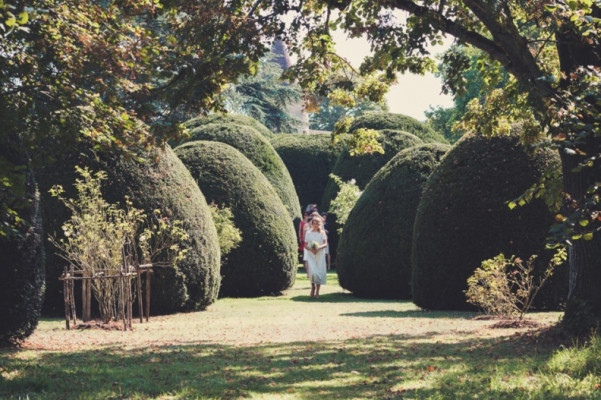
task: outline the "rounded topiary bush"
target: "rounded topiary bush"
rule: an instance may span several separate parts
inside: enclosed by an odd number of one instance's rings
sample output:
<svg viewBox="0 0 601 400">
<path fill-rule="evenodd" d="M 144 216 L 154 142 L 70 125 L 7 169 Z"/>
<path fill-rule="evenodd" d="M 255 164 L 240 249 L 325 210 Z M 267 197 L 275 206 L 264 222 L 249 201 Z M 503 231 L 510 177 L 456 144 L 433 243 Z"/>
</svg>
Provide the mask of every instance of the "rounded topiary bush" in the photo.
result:
<svg viewBox="0 0 601 400">
<path fill-rule="evenodd" d="M 541 151 L 528 155 L 516 136 L 486 137 L 479 135 L 466 135 L 454 145 L 428 179 L 417 212 L 414 229 L 412 255 L 412 292 L 414 304 L 427 309 L 469 309 L 464 292 L 467 288 L 467 279 L 483 261 L 502 253 L 507 257 L 515 255 L 525 260 L 532 254 L 538 254 L 544 268 L 544 241 L 552 221 L 550 212 L 541 200 L 537 200 L 528 205 L 510 210 L 506 202 L 512 200 L 537 181 L 545 169 L 558 161 L 557 155 L 550 151 Z M 565 280 L 562 289 L 549 285 L 546 290 L 552 290 L 561 295 L 568 288 Z"/>
<path fill-rule="evenodd" d="M 182 222 L 182 227 L 188 234 L 189 238 L 181 244 L 187 251 L 183 260 L 179 261 L 175 267 L 155 267 L 151 280 L 151 312 L 156 315 L 188 310 L 202 310 L 216 300 L 220 284 L 220 253 L 217 235 L 206 200 L 188 171 L 171 149 L 167 148 L 148 155 L 148 162 L 139 162 L 109 154 L 100 154 L 100 158 L 87 157 L 85 152 L 62 161 L 60 166 L 44 174 L 45 187 L 44 224 L 48 233 L 60 233 L 62 224 L 69 217 L 67 211 L 57 199 L 51 198 L 46 190 L 55 183 L 60 183 L 67 191 L 67 197 L 77 195 L 72 185 L 76 177 L 74 165 L 87 166 L 93 171 L 102 170 L 107 171 L 108 177 L 103 186 L 104 198 L 111 203 L 122 202 L 127 194 L 135 207 L 143 209 L 147 216 L 152 216 L 155 210 L 161 210 L 162 215 Z M 57 285 L 57 278 L 62 271 L 65 261 L 55 255 L 56 250 L 47 242 L 48 254 L 47 270 L 48 284 L 45 311 L 50 315 L 64 312 L 62 293 L 62 285 Z"/>
<path fill-rule="evenodd" d="M 339 242 L 337 252 L 337 271 L 340 285 L 360 297 L 402 299 L 411 299 L 411 251 L 414 221 L 423 186 L 434 167 L 438 165 L 443 155 L 450 149 L 450 145 L 438 144 L 425 144 L 406 149 L 400 152 L 391 160 L 373 177 L 350 213 Z"/>
<path fill-rule="evenodd" d="M 266 137 L 270 138 L 275 134 L 261 123 L 253 118 L 248 116 L 237 114 L 220 114 L 212 114 L 207 116 L 194 118 L 187 121 L 185 124 L 188 129 L 193 129 L 200 126 L 214 123 L 221 124 L 232 124 L 248 126 L 253 128 Z"/>
<path fill-rule="evenodd" d="M 9 346 L 18 344 L 31 335 L 37 326 L 41 312 L 44 282 L 44 255 L 42 241 L 42 229 L 39 192 L 31 170 L 27 169 L 27 162 L 19 151 L 16 142 L 4 141 L 0 153 L 0 159 L 9 163 L 13 166 L 23 166 L 21 172 L 25 185 L 25 194 L 21 201 L 10 204 L 13 210 L 17 211 L 25 223 L 14 227 L 16 231 L 9 235 L 0 237 L 0 320 L 0 346 Z M 4 213 L 0 218 L 0 222 L 12 225 L 14 221 L 4 220 Z"/>
<path fill-rule="evenodd" d="M 299 201 L 292 179 L 284 163 L 268 140 L 251 127 L 229 123 L 225 124 L 214 123 L 200 126 L 191 130 L 190 137 L 186 142 L 197 140 L 215 141 L 225 143 L 235 148 L 250 160 L 265 176 L 271 184 L 282 201 L 292 219 L 300 219 L 301 215 Z"/>
<path fill-rule="evenodd" d="M 320 204 L 331 171 L 342 148 L 341 145 L 330 145 L 330 134 L 282 134 L 276 135 L 270 140 L 273 146 L 285 164 L 291 176 L 301 205 L 314 204 Z"/>
<path fill-rule="evenodd" d="M 407 148 L 424 143 L 423 141 L 413 134 L 402 131 L 385 129 L 378 132 L 381 134 L 379 140 L 386 153 L 382 154 L 378 153 L 353 156 L 352 157 L 347 149 L 341 151 L 331 172 L 335 175 L 339 177 L 345 182 L 355 178 L 357 186 L 362 190 L 379 169 L 382 167 L 400 151 Z M 336 198 L 337 194 L 340 189 L 334 180 L 330 178 L 325 188 L 321 203 L 321 207 L 324 211 L 328 211 L 332 200 Z M 335 215 L 328 215 L 328 223 L 330 227 L 328 239 L 330 243 L 330 249 L 332 257 L 335 257 L 337 252 L 338 236 L 337 230 L 339 226 Z"/>
<path fill-rule="evenodd" d="M 426 143 L 435 142 L 448 144 L 447 139 L 442 135 L 434 130 L 429 126 L 411 117 L 405 115 L 392 113 L 382 113 L 370 112 L 362 115 L 354 119 L 349 129 L 350 133 L 359 128 L 373 129 L 378 131 L 385 129 L 399 130 L 409 132 L 417 136 Z"/>
<path fill-rule="evenodd" d="M 282 203 L 272 186 L 262 173 L 240 152 L 227 144 L 208 141 L 195 141 L 181 145 L 174 150 L 188 168 L 208 200 L 220 204 L 224 204 L 232 210 L 236 227 L 241 230 L 242 240 L 239 245 L 230 252 L 221 269 L 223 278 L 220 295 L 249 297 L 274 294 L 278 294 L 292 285 L 295 279 L 297 250 L 296 237 L 292 222 Z"/>
</svg>

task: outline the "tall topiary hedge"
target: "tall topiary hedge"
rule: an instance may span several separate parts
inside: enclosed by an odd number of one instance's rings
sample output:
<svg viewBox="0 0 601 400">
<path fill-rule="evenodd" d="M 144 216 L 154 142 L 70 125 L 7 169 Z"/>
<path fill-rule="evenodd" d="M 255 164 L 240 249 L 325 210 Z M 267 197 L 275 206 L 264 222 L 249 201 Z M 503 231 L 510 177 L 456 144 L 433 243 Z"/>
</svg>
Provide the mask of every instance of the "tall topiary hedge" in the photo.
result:
<svg viewBox="0 0 601 400">
<path fill-rule="evenodd" d="M 330 134 L 322 133 L 318 134 L 282 134 L 276 135 L 270 140 L 273 146 L 285 164 L 291 176 L 301 205 L 314 204 L 320 203 L 331 172 L 338 156 L 342 149 L 341 145 L 330 145 Z"/>
<path fill-rule="evenodd" d="M 265 176 L 271 184 L 287 209 L 292 219 L 300 219 L 301 215 L 298 197 L 296 193 L 292 179 L 284 163 L 268 140 L 251 127 L 247 126 L 228 123 L 221 124 L 215 123 L 200 126 L 191 130 L 191 138 L 185 141 L 201 140 L 216 141 L 225 143 L 235 148 L 250 160 Z"/>
<path fill-rule="evenodd" d="M 443 144 L 424 144 L 403 150 L 388 162 L 371 180 L 349 215 L 339 242 L 337 252 L 337 271 L 340 285 L 360 297 L 403 299 L 411 299 L 411 251 L 414 221 L 423 186 L 434 167 L 438 165 L 443 155 L 451 148 Z"/>
<path fill-rule="evenodd" d="M 296 258 L 297 248 L 295 231 L 287 212 L 272 186 L 260 171 L 241 153 L 227 144 L 208 141 L 195 141 L 181 145 L 174 150 L 188 168 L 208 200 L 230 207 L 234 215 L 234 222 L 237 228 L 241 230 L 242 240 L 238 246 L 231 251 L 221 269 L 223 277 L 220 295 L 250 297 L 264 295 L 277 294 L 288 288 L 294 283 L 296 271 Z"/>
<path fill-rule="evenodd" d="M 187 121 L 185 124 L 188 129 L 193 129 L 197 127 L 214 123 L 221 124 L 234 124 L 252 127 L 264 136 L 270 138 L 274 136 L 274 133 L 261 123 L 253 118 L 248 116 L 237 114 L 227 114 L 217 113 L 206 116 L 194 118 Z"/>
<path fill-rule="evenodd" d="M 0 159 L 11 166 L 3 165 L 6 169 L 23 168 L 20 172 L 25 186 L 25 201 L 6 203 L 24 219 L 23 224 L 17 224 L 16 231 L 12 235 L 0 236 L 0 346 L 9 346 L 18 344 L 30 335 L 37 326 L 41 311 L 44 282 L 44 255 L 42 243 L 42 229 L 39 192 L 31 170 L 27 166 L 27 161 L 21 152 L 17 141 L 4 140 L 0 149 Z M 0 218 L 1 223 L 13 224 L 14 221 L 4 220 L 4 213 Z M 7 197 L 2 196 L 2 201 L 8 201 Z M 7 192 L 13 188 L 4 188 Z"/>
<path fill-rule="evenodd" d="M 44 224 L 48 233 L 61 232 L 60 227 L 68 217 L 66 209 L 55 199 L 50 197 L 47 189 L 56 183 L 63 184 L 70 198 L 76 195 L 72 185 L 76 177 L 74 171 L 74 165 L 86 165 L 92 170 L 105 170 L 108 174 L 108 179 L 103 189 L 104 198 L 111 203 L 122 202 L 125 195 L 129 196 L 135 207 L 143 209 L 150 217 L 157 208 L 168 218 L 183 221 L 183 228 L 190 237 L 181 245 L 188 250 L 183 260 L 179 261 L 175 268 L 155 267 L 151 280 L 151 313 L 156 314 L 165 314 L 179 311 L 204 309 L 216 300 L 220 283 L 220 253 L 217 235 L 206 200 L 188 171 L 170 148 L 148 155 L 148 161 L 142 163 L 110 154 L 101 154 L 97 157 L 89 157 L 85 151 L 76 156 L 66 158 L 42 175 L 44 182 Z M 47 269 L 48 285 L 45 312 L 51 316 L 64 312 L 62 293 L 62 285 L 57 280 L 66 262 L 54 254 L 55 250 L 50 243 L 46 243 L 48 256 Z"/>
<path fill-rule="evenodd" d="M 537 200 L 526 206 L 510 210 L 506 202 L 515 198 L 537 181 L 546 167 L 557 162 L 557 155 L 549 151 L 528 154 L 515 136 L 507 136 L 487 138 L 480 135 L 467 135 L 455 144 L 431 175 L 425 186 L 415 219 L 412 254 L 412 291 L 414 304 L 427 309 L 469 309 L 464 293 L 467 288 L 467 279 L 483 261 L 504 252 L 507 257 L 514 255 L 526 259 L 533 254 L 540 255 L 541 264 L 545 264 L 544 239 L 552 222 L 550 213 L 542 200 Z M 555 298 L 555 307 L 558 300 L 567 293 L 567 283 L 558 274 L 556 281 L 561 287 L 550 285 L 547 289 L 547 299 Z"/>
<path fill-rule="evenodd" d="M 370 112 L 362 115 L 354 119 L 350 127 L 350 132 L 360 128 L 373 129 L 378 131 L 385 129 L 399 130 L 409 132 L 417 136 L 427 143 L 434 142 L 448 144 L 447 139 L 442 135 L 434 130 L 429 126 L 411 117 L 402 114 Z"/>
<path fill-rule="evenodd" d="M 380 136 L 379 140 L 385 152 L 384 154 L 371 154 L 351 156 L 348 150 L 341 151 L 333 168 L 332 173 L 340 177 L 345 182 L 355 178 L 358 188 L 363 189 L 378 170 L 382 167 L 400 151 L 407 148 L 425 143 L 415 135 L 402 131 L 386 129 L 380 131 Z M 321 208 L 325 211 L 329 210 L 331 202 L 336 196 L 339 190 L 338 186 L 334 180 L 330 178 L 325 188 L 321 203 Z M 339 226 L 334 215 L 328 215 L 328 223 L 330 227 L 329 234 L 330 247 L 332 258 L 336 256 L 338 240 L 338 235 L 337 230 Z"/>
</svg>

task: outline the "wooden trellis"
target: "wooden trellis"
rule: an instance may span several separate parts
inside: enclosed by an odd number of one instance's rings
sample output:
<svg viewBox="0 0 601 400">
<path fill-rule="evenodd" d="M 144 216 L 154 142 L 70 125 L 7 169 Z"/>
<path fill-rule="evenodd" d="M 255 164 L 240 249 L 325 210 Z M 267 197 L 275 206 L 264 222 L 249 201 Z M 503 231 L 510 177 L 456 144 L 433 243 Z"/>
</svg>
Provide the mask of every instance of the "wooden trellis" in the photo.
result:
<svg viewBox="0 0 601 400">
<path fill-rule="evenodd" d="M 83 308 L 89 307 L 89 300 L 85 297 L 90 295 L 90 283 L 94 280 L 103 280 L 108 279 L 117 280 L 120 284 L 121 290 L 119 291 L 120 295 L 119 304 L 121 304 L 121 314 L 123 317 L 123 324 L 124 330 L 132 330 L 132 319 L 133 295 L 130 284 L 131 277 L 135 277 L 138 308 L 140 321 L 142 324 L 144 315 L 148 323 L 150 311 L 150 278 L 152 271 L 152 264 L 144 264 L 136 267 L 130 266 L 126 268 L 122 267 L 115 273 L 116 271 L 97 270 L 93 276 L 84 276 L 84 271 L 78 270 L 72 265 L 65 267 L 63 273 L 59 279 L 63 281 L 64 289 L 66 328 L 70 329 L 72 321 L 73 326 L 77 326 L 77 321 L 74 289 L 75 285 L 75 281 L 81 281 L 83 296 L 82 300 Z M 146 275 L 145 294 L 145 308 L 144 304 L 142 290 L 142 275 Z"/>
</svg>

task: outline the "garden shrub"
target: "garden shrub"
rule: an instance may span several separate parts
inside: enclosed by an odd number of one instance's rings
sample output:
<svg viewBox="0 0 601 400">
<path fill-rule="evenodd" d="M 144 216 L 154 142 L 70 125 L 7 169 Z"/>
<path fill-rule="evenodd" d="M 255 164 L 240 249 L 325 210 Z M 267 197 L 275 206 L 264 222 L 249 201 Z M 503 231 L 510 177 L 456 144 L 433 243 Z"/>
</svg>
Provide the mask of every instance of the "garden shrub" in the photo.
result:
<svg viewBox="0 0 601 400">
<path fill-rule="evenodd" d="M 329 174 L 332 170 L 338 156 L 342 149 L 341 145 L 330 145 L 330 134 L 279 134 L 271 138 L 271 143 L 285 164 L 292 178 L 297 195 L 302 206 L 309 204 L 320 204 L 328 179 Z"/>
<path fill-rule="evenodd" d="M 252 164 L 241 152 L 224 143 L 207 141 L 193 141 L 179 146 L 174 150 L 189 170 L 208 200 L 229 207 L 233 212 L 235 225 L 241 231 L 242 240 L 237 247 L 231 250 L 221 269 L 223 277 L 220 296 L 235 296 L 248 297 L 278 294 L 289 287 L 294 283 L 296 271 L 297 243 L 292 221 L 272 186 L 259 169 Z"/>
<path fill-rule="evenodd" d="M 379 153 L 351 156 L 348 150 L 341 151 L 331 172 L 345 182 L 355 178 L 356 184 L 362 191 L 377 171 L 382 167 L 400 151 L 407 148 L 425 143 L 415 135 L 402 131 L 385 129 L 378 132 L 380 135 L 379 140 L 385 152 L 384 154 Z M 321 203 L 321 209 L 327 211 L 330 209 L 331 202 L 336 196 L 338 192 L 338 186 L 333 179 L 330 178 L 325 188 Z M 328 215 L 330 249 L 333 258 L 336 256 L 338 240 L 338 236 L 337 231 L 339 227 L 335 215 Z"/>
<path fill-rule="evenodd" d="M 252 127 L 265 137 L 270 138 L 274 136 L 274 133 L 261 123 L 255 119 L 251 117 L 243 115 L 227 113 L 228 114 L 219 113 L 211 114 L 207 116 L 194 118 L 189 120 L 185 123 L 186 127 L 190 130 L 201 126 L 215 123 L 220 124 L 234 124 Z"/>
<path fill-rule="evenodd" d="M 18 212 L 24 223 L 15 225 L 16 231 L 9 235 L 0 237 L 0 346 L 10 346 L 18 344 L 31 335 L 37 326 L 40 317 L 43 296 L 44 278 L 44 255 L 42 241 L 42 227 L 40 207 L 40 198 L 36 182 L 31 171 L 27 166 L 26 158 L 19 151 L 19 146 L 16 141 L 4 140 L 0 149 L 0 159 L 11 164 L 10 169 L 22 167 L 21 174 L 25 186 L 26 196 L 25 201 L 10 204 L 11 208 Z M 15 220 L 9 221 L 2 215 L 0 219 L 0 223 L 13 224 Z M 2 200 L 6 201 L 7 197 L 2 196 Z"/>
<path fill-rule="evenodd" d="M 251 127 L 229 123 L 223 124 L 214 123 L 200 126 L 190 131 L 191 137 L 185 141 L 201 140 L 216 141 L 225 143 L 235 148 L 250 160 L 265 176 L 271 184 L 287 209 L 291 219 L 300 219 L 301 215 L 299 202 L 292 179 L 284 163 L 268 140 Z"/>
<path fill-rule="evenodd" d="M 167 148 L 147 155 L 148 161 L 140 162 L 113 154 L 101 154 L 97 157 L 92 157 L 85 151 L 62 160 L 61 164 L 46 169 L 43 173 L 44 222 L 45 230 L 48 234 L 60 233 L 62 224 L 69 218 L 66 208 L 56 199 L 50 197 L 48 190 L 53 184 L 61 184 L 66 192 L 65 196 L 74 198 L 75 165 L 87 166 L 92 170 L 104 170 L 109 175 L 104 190 L 106 202 L 123 204 L 124 197 L 128 195 L 134 207 L 144 210 L 147 215 L 154 215 L 154 210 L 160 210 L 165 217 L 182 222 L 182 227 L 189 237 L 181 244 L 187 251 L 183 259 L 176 264 L 175 268 L 154 268 L 151 280 L 151 314 L 166 314 L 180 311 L 204 309 L 216 300 L 220 283 L 220 253 L 217 235 L 206 200 L 188 171 L 171 149 Z M 47 315 L 64 314 L 62 284 L 58 279 L 66 262 L 54 254 L 56 250 L 46 241 L 47 255 L 47 293 L 44 310 Z"/>
<path fill-rule="evenodd" d="M 353 208 L 345 225 L 337 248 L 337 271 L 340 285 L 360 297 L 400 299 L 411 299 L 411 251 L 414 221 L 423 186 L 434 167 L 438 165 L 443 155 L 451 148 L 443 144 L 424 144 L 403 150 L 393 158 L 374 176 Z"/>
<path fill-rule="evenodd" d="M 401 114 L 389 113 L 369 112 L 355 118 L 352 122 L 349 129 L 350 133 L 359 128 L 372 129 L 378 131 L 386 129 L 397 130 L 408 132 L 414 134 L 427 143 L 434 142 L 448 144 L 447 139 L 441 134 L 437 132 L 428 125 L 408 116 Z"/>
<path fill-rule="evenodd" d="M 539 255 L 539 265 L 534 274 L 541 274 L 553 253 L 544 249 L 544 242 L 552 221 L 551 214 L 542 200 L 538 199 L 527 205 L 510 210 L 506 202 L 514 199 L 536 182 L 547 167 L 554 166 L 558 158 L 554 152 L 540 150 L 533 154 L 527 153 L 516 136 L 485 137 L 473 134 L 466 135 L 454 145 L 428 179 L 417 211 L 414 229 L 412 255 L 412 293 L 414 304 L 427 309 L 469 309 L 464 292 L 467 288 L 467 280 L 480 265 L 482 261 L 503 253 L 526 259 L 533 254 Z M 567 279 L 561 276 L 567 269 L 559 267 L 555 276 L 539 294 L 539 299 L 549 307 L 557 307 L 567 293 Z"/>
</svg>

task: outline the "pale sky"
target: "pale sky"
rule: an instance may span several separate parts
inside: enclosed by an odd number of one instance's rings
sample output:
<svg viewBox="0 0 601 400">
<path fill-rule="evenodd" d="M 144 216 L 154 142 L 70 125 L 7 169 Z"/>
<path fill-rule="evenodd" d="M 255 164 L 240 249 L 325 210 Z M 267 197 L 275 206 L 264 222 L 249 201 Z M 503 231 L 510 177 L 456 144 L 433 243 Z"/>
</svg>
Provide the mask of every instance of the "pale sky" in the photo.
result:
<svg viewBox="0 0 601 400">
<path fill-rule="evenodd" d="M 442 84 L 440 79 L 432 74 L 423 75 L 406 74 L 398 76 L 398 83 L 392 87 L 386 98 L 391 112 L 403 114 L 410 116 L 422 121 L 426 118 L 424 112 L 428 110 L 430 106 L 434 107 L 438 106 L 449 107 L 453 105 L 452 97 L 441 93 Z M 349 39 L 343 34 L 333 34 L 336 41 L 336 48 L 338 53 L 349 60 L 353 66 L 358 67 L 365 56 L 370 53 L 370 48 L 368 42 L 363 39 Z M 433 55 L 441 52 L 450 44 L 450 40 L 448 44 L 434 50 Z"/>
</svg>

